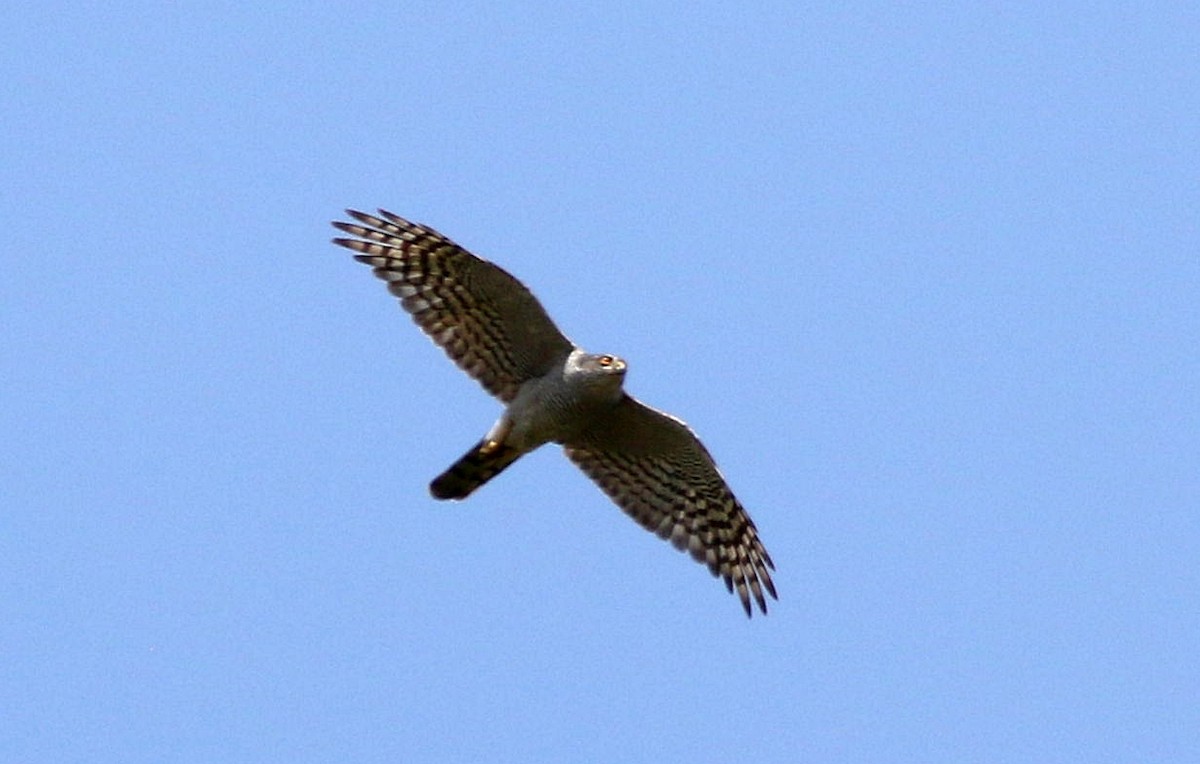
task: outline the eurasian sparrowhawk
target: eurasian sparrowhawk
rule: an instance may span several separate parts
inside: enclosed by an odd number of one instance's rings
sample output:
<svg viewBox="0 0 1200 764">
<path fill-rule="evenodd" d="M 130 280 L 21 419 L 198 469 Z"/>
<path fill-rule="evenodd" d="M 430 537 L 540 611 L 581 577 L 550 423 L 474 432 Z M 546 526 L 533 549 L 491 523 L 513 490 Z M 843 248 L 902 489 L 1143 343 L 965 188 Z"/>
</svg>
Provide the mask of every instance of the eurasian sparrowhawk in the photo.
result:
<svg viewBox="0 0 1200 764">
<path fill-rule="evenodd" d="M 335 222 L 333 226 L 357 238 L 335 238 L 334 243 L 358 253 L 356 259 L 372 267 L 418 324 L 461 368 L 508 406 L 484 438 L 430 484 L 437 499 L 463 499 L 523 455 L 550 441 L 563 445 L 565 452 L 608 496 L 641 525 L 689 553 L 738 594 L 748 616 L 751 612 L 751 595 L 765 614 L 765 592 L 777 597 L 770 573 L 775 568 L 749 516 L 730 490 L 705 447 L 683 421 L 647 406 L 622 391 L 627 364 L 616 356 L 588 354 L 562 335 L 530 290 L 503 269 L 468 252 L 433 229 L 380 210 L 378 216 L 348 210 L 357 223 Z"/>
</svg>

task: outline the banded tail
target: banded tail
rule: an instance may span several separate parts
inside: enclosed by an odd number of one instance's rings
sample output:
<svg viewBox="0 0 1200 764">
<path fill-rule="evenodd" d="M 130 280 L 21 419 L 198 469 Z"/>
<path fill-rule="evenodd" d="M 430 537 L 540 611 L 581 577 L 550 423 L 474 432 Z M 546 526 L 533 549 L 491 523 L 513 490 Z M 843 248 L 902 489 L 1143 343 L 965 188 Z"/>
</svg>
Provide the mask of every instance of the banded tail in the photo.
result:
<svg viewBox="0 0 1200 764">
<path fill-rule="evenodd" d="M 443 473 L 433 480 L 430 486 L 431 494 L 438 499 L 463 499 L 506 468 L 522 455 L 522 451 L 506 445 L 490 443 L 484 438 L 460 458 Z"/>
</svg>

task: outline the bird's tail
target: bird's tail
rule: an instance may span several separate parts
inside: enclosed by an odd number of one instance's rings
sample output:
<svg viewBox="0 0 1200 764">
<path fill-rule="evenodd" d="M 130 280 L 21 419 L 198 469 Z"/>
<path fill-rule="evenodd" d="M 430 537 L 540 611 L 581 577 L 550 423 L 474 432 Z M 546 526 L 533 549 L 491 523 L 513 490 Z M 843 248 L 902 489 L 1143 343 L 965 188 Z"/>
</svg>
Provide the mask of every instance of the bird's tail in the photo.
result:
<svg viewBox="0 0 1200 764">
<path fill-rule="evenodd" d="M 463 499 L 506 468 L 524 453 L 516 448 L 491 442 L 484 438 L 460 458 L 443 473 L 433 480 L 430 486 L 431 494 L 438 499 Z"/>
</svg>

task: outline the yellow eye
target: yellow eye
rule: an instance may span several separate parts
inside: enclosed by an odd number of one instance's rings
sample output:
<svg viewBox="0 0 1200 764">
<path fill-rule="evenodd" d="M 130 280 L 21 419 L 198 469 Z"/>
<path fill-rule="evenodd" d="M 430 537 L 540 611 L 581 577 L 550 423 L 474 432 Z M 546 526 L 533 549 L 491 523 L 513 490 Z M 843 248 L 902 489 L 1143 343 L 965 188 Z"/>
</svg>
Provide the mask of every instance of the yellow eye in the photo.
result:
<svg viewBox="0 0 1200 764">
<path fill-rule="evenodd" d="M 612 365 L 614 361 L 613 357 L 609 355 L 603 355 L 598 360 L 599 365 L 603 367 L 608 367 Z"/>
</svg>

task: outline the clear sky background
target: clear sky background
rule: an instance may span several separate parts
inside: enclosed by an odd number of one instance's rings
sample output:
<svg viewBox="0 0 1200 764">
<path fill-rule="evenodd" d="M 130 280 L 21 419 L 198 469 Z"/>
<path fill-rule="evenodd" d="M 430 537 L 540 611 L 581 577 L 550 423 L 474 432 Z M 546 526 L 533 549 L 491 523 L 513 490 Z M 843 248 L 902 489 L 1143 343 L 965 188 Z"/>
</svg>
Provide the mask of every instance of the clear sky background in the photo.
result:
<svg viewBox="0 0 1200 764">
<path fill-rule="evenodd" d="M 160 4 L 29 4 L 0 24 L 0 214 L 5 232 L 0 311 L 0 760 L 7 762 L 1200 762 L 1200 13 L 1194 3 L 933 4 L 603 3 Z M 624 516 L 552 446 L 526 458 L 463 504 L 435 503 L 426 484 L 481 436 L 501 409 L 419 333 L 371 273 L 328 242 L 345 207 L 384 207 L 437 228 L 526 281 L 574 341 L 628 358 L 630 392 L 691 422 L 715 456 L 774 556 L 781 601 L 751 621 L 716 579 Z"/>
</svg>

